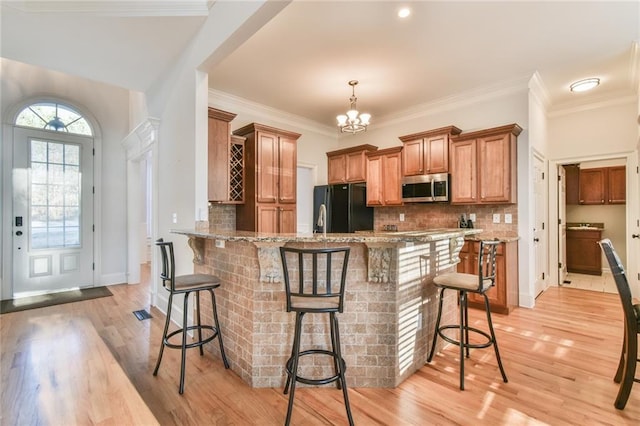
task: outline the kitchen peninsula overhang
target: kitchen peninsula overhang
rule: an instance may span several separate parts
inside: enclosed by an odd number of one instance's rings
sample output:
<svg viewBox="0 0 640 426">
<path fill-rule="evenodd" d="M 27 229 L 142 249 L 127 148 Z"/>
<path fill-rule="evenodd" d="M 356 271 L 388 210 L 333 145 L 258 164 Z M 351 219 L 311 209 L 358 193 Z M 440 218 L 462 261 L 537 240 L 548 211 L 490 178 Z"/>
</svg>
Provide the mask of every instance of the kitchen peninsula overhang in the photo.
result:
<svg viewBox="0 0 640 426">
<path fill-rule="evenodd" d="M 253 243 L 258 251 L 258 259 L 260 266 L 260 281 L 267 282 L 281 282 L 282 272 L 280 262 L 279 247 L 289 243 L 322 243 L 334 245 L 344 243 L 362 243 L 366 245 L 368 250 L 368 281 L 373 282 L 396 282 L 397 278 L 391 271 L 391 264 L 395 249 L 400 248 L 410 249 L 416 244 L 432 243 L 436 241 L 449 240 L 449 259 L 439 259 L 442 268 L 455 265 L 459 262 L 458 255 L 466 237 L 482 233 L 482 229 L 439 228 L 435 229 L 390 232 L 384 231 L 369 231 L 353 233 L 338 233 L 322 234 L 318 233 L 278 234 L 245 231 L 187 230 L 171 230 L 172 233 L 189 236 L 188 243 L 194 254 L 193 263 L 198 264 L 204 263 L 204 243 L 202 239 L 222 241 L 244 241 Z"/>
</svg>

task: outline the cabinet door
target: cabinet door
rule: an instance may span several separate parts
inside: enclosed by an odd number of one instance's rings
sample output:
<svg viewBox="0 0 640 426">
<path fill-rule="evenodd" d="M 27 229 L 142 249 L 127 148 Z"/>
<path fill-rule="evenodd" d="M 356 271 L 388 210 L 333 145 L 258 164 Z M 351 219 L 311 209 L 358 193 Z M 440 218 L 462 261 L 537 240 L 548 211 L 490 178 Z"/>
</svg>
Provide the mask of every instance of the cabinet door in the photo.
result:
<svg viewBox="0 0 640 426">
<path fill-rule="evenodd" d="M 594 168 L 592 169 L 580 169 L 580 180 L 579 184 L 580 190 L 580 204 L 590 205 L 597 204 L 605 204 L 605 192 L 606 188 L 605 183 L 606 173 L 606 169 L 602 168 Z"/>
<path fill-rule="evenodd" d="M 450 162 L 451 174 L 451 203 L 475 203 L 477 200 L 477 161 L 476 140 L 468 140 L 456 142 L 451 144 Z"/>
<path fill-rule="evenodd" d="M 577 165 L 566 165 L 562 167 L 565 169 L 566 185 L 566 193 L 565 200 L 567 205 L 575 205 L 579 204 L 579 176 L 580 170 Z"/>
<path fill-rule="evenodd" d="M 388 154 L 382 157 L 383 176 L 382 183 L 382 189 L 384 205 L 402 205 L 402 190 L 400 181 L 402 160 L 401 156 L 401 152 L 390 154 Z"/>
<path fill-rule="evenodd" d="M 402 175 L 407 176 L 420 175 L 424 173 L 424 156 L 425 158 L 423 139 L 418 139 L 412 141 L 404 142 L 403 149 L 403 166 Z"/>
<path fill-rule="evenodd" d="M 274 233 L 278 233 L 278 216 L 279 206 L 275 205 L 257 205 L 256 210 L 257 216 L 256 214 L 257 227 L 256 232 Z"/>
<path fill-rule="evenodd" d="M 359 151 L 361 152 L 357 152 L 346 154 L 346 182 L 353 183 L 362 182 L 366 182 L 366 160 L 364 151 Z"/>
<path fill-rule="evenodd" d="M 510 202 L 511 186 L 511 164 L 510 139 L 509 135 L 500 135 L 478 139 L 479 159 L 479 176 L 478 181 L 480 196 L 480 202 L 485 203 L 506 202 Z"/>
<path fill-rule="evenodd" d="M 342 155 L 328 156 L 328 184 L 338 184 L 346 182 L 346 155 Z"/>
<path fill-rule="evenodd" d="M 608 182 L 607 193 L 608 195 L 607 200 L 609 204 L 626 204 L 626 167 L 624 166 L 608 167 Z"/>
<path fill-rule="evenodd" d="M 296 149 L 297 141 L 285 137 L 279 137 L 278 178 L 277 184 L 278 186 L 278 202 L 283 203 L 296 203 L 296 197 L 297 153 Z"/>
<path fill-rule="evenodd" d="M 261 202 L 276 203 L 278 199 L 278 138 L 275 134 L 263 132 L 257 132 L 256 148 L 257 164 L 256 177 L 257 181 L 256 190 L 257 201 Z"/>
<path fill-rule="evenodd" d="M 371 156 L 367 158 L 367 177 L 366 181 L 367 187 L 366 195 L 367 201 L 367 206 L 380 206 L 384 205 L 383 190 L 383 163 L 382 156 Z"/>
<path fill-rule="evenodd" d="M 278 216 L 278 232 L 283 233 L 295 233 L 297 228 L 296 205 L 282 205 L 279 209 Z"/>
<path fill-rule="evenodd" d="M 589 230 L 569 230 L 567 233 L 567 270 L 571 272 L 597 275 L 601 275 L 602 271 L 601 255 L 601 250 L 598 242 L 601 238 L 601 231 Z"/>
<path fill-rule="evenodd" d="M 448 144 L 449 140 L 448 135 L 440 135 L 425 139 L 424 144 L 426 173 L 444 173 L 449 171 L 449 161 Z"/>
</svg>

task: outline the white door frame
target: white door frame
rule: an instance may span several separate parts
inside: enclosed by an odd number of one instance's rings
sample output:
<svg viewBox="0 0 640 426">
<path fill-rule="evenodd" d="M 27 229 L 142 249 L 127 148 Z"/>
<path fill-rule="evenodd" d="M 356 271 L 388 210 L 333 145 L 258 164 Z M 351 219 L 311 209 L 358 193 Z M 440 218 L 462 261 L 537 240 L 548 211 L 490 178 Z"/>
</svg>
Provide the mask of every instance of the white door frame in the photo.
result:
<svg viewBox="0 0 640 426">
<path fill-rule="evenodd" d="M 548 179 L 547 161 L 543 155 L 536 150 L 532 148 L 532 165 L 531 169 L 533 186 L 534 192 L 532 217 L 534 224 L 532 231 L 533 238 L 534 274 L 533 272 L 534 284 L 534 297 L 539 296 L 548 287 L 549 279 L 549 258 L 548 253 L 549 241 L 548 208 L 548 187 L 544 181 Z M 540 189 L 542 192 L 536 199 L 535 192 Z M 538 212 L 542 216 L 538 218 Z M 541 223 L 535 223 L 537 219 Z M 537 163 L 541 167 L 536 167 Z M 538 203 L 542 203 L 541 207 Z"/>
<path fill-rule="evenodd" d="M 636 250 L 632 249 L 640 244 L 638 239 L 632 239 L 633 229 L 638 230 L 637 221 L 639 217 L 640 193 L 637 170 L 638 164 L 638 151 L 588 157 L 578 157 L 551 161 L 549 169 L 555 171 L 556 176 L 549 181 L 554 183 L 549 185 L 550 192 L 549 197 L 550 204 L 549 209 L 549 223 L 558 223 L 558 190 L 556 182 L 558 178 L 558 167 L 566 164 L 622 158 L 626 159 L 627 181 L 626 224 L 626 236 L 627 254 L 625 262 L 627 275 L 632 292 L 637 298 L 640 293 L 640 280 L 638 276 L 640 268 L 636 261 Z M 559 262 L 558 244 L 559 232 L 552 232 L 550 236 L 550 246 L 550 264 L 555 265 Z M 559 277 L 558 268 L 550 268 L 550 283 L 557 285 Z"/>
</svg>

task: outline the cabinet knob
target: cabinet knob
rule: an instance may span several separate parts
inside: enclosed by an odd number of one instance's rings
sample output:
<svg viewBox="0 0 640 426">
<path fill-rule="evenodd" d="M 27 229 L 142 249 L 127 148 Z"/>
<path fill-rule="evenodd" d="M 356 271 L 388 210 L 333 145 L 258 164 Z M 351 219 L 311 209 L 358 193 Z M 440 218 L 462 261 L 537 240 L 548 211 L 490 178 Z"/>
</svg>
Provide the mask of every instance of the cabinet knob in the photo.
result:
<svg viewBox="0 0 640 426">
<path fill-rule="evenodd" d="M 601 200 L 601 203 L 604 204 L 604 200 Z"/>
</svg>

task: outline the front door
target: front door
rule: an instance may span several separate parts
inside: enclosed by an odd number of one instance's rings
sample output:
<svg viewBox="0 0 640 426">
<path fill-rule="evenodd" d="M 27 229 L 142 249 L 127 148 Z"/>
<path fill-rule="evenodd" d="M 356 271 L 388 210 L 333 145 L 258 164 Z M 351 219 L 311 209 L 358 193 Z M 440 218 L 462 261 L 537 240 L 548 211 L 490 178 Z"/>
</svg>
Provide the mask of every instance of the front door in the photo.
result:
<svg viewBox="0 0 640 426">
<path fill-rule="evenodd" d="M 13 164 L 13 296 L 17 297 L 81 287 L 90 287 L 94 285 L 93 268 L 93 138 L 62 133 L 14 127 Z"/>
</svg>

